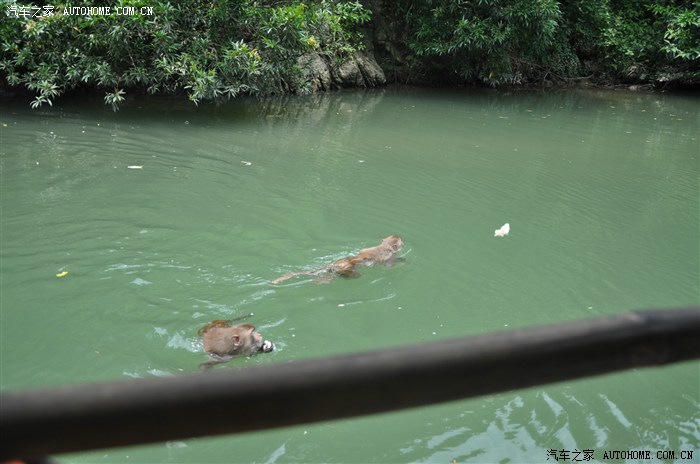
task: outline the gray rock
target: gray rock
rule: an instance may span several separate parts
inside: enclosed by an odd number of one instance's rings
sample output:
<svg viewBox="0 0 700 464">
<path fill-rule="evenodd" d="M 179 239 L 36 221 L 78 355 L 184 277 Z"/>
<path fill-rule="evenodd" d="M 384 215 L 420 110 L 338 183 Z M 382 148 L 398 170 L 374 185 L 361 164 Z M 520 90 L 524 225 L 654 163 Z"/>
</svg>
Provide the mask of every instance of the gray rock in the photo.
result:
<svg viewBox="0 0 700 464">
<path fill-rule="evenodd" d="M 332 66 L 328 63 L 334 58 L 326 58 L 323 54 L 315 53 L 303 55 L 297 59 L 297 64 L 302 71 L 305 81 L 309 83 L 309 90 L 313 92 L 326 91 L 333 88 L 356 87 L 376 87 L 386 83 L 385 74 L 371 54 L 363 52 L 357 52 L 336 66 Z"/>
<path fill-rule="evenodd" d="M 363 87 L 364 81 L 362 74 L 354 57 L 350 57 L 333 70 L 333 80 L 341 87 Z"/>
<path fill-rule="evenodd" d="M 375 87 L 386 83 L 386 79 L 383 70 L 381 69 L 372 55 L 364 52 L 357 52 L 333 70 L 333 79 L 336 84 L 341 87 Z"/>
<path fill-rule="evenodd" d="M 310 85 L 310 92 L 326 91 L 331 89 L 332 80 L 331 77 L 331 70 L 326 60 L 319 53 L 313 53 L 309 54 L 303 55 L 297 59 L 297 64 L 302 71 L 305 79 Z"/>
<path fill-rule="evenodd" d="M 364 78 L 365 85 L 369 87 L 374 87 L 386 84 L 386 78 L 382 69 L 378 64 L 373 55 L 362 52 L 357 52 L 356 57 L 358 64 L 358 66 Z"/>
</svg>

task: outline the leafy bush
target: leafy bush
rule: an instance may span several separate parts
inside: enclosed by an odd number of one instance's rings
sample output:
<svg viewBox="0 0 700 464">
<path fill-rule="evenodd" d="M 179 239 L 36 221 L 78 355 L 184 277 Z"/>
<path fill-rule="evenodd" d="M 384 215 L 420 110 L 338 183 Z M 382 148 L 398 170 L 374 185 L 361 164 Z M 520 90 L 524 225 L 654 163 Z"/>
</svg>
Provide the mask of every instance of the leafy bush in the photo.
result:
<svg viewBox="0 0 700 464">
<path fill-rule="evenodd" d="M 116 2 L 120 8 L 134 7 L 137 12 L 152 6 L 152 15 L 110 15 L 63 14 L 67 8 L 95 7 L 92 2 L 85 0 L 55 3 L 52 15 L 25 17 L 11 14 L 14 3 L 9 0 L 0 0 L 4 17 L 0 29 L 0 73 L 9 86 L 23 86 L 37 94 L 31 106 L 49 104 L 64 91 L 81 87 L 105 89 L 105 103 L 117 109 L 128 88 L 156 94 L 186 92 L 192 102 L 233 97 L 241 93 L 266 94 L 300 88 L 296 57 L 313 50 L 331 54 L 347 54 L 361 48 L 360 36 L 354 29 L 356 25 L 369 19 L 369 12 L 356 1 L 340 1 L 312 0 L 305 3 L 292 1 L 267 1 L 219 0 L 172 3 L 162 1 L 120 0 Z M 41 9 L 30 4 L 25 4 L 31 14 Z"/>
<path fill-rule="evenodd" d="M 383 14 L 390 15 L 389 23 L 397 24 L 411 52 L 407 58 L 413 70 L 429 75 L 438 75 L 458 81 L 477 81 L 493 85 L 541 80 L 555 76 L 568 79 L 595 70 L 617 78 L 625 78 L 634 71 L 636 79 L 667 67 L 693 75 L 698 74 L 698 58 L 700 54 L 700 3 L 669 0 L 603 0 L 592 2 L 588 0 L 482 0 L 463 1 L 443 0 L 384 0 Z"/>
<path fill-rule="evenodd" d="M 289 0 L 198 0 L 172 3 L 160 0 L 114 0 L 120 8 L 153 8 L 152 15 L 63 15 L 67 1 L 55 3 L 53 16 L 21 17 L 9 13 L 18 6 L 11 0 L 0 0 L 3 18 L 0 24 L 0 85 L 23 86 L 36 94 L 32 107 L 48 104 L 65 91 L 81 87 L 104 89 L 106 102 L 116 110 L 129 90 L 171 94 L 185 92 L 193 102 L 235 97 L 240 94 L 265 94 L 294 91 L 303 93 L 305 86 L 296 59 L 305 53 L 316 52 L 341 59 L 362 47 L 363 38 L 356 27 L 370 19 L 370 11 L 357 0 L 309 0 L 305 2 Z M 561 79 L 596 72 L 617 78 L 641 79 L 659 72 L 686 76 L 688 82 L 700 83 L 700 3 L 674 0 L 500 0 L 365 0 L 393 31 L 392 36 L 402 38 L 408 53 L 399 60 L 409 63 L 409 72 L 431 76 L 443 81 L 479 82 L 494 86 L 555 78 Z M 76 0 L 69 5 L 75 9 L 93 6 L 91 0 Z M 27 3 L 30 13 L 43 9 Z"/>
<path fill-rule="evenodd" d="M 572 40 L 580 54 L 597 61 L 601 67 L 619 76 L 627 75 L 632 69 L 645 70 L 649 73 L 668 66 L 674 66 L 679 70 L 687 69 L 683 62 L 687 64 L 700 58 L 700 12 L 697 1 L 692 9 L 688 3 L 669 0 L 646 1 L 634 0 L 589 2 L 585 0 L 567 2 L 567 19 L 573 31 Z"/>
<path fill-rule="evenodd" d="M 692 9 L 672 4 L 653 4 L 649 6 L 657 21 L 661 23 L 664 30 L 664 44 L 661 48 L 670 58 L 691 61 L 700 59 L 700 3 L 696 1 L 694 9 Z"/>
<path fill-rule="evenodd" d="M 407 44 L 419 61 L 441 66 L 466 80 L 478 80 L 494 85 L 502 83 L 519 83 L 523 78 L 523 71 L 531 72 L 533 67 L 570 67 L 576 61 L 566 48 L 559 47 L 559 29 L 562 19 L 559 3 L 554 0 L 479 0 L 471 2 L 437 1 L 417 1 L 405 3 L 400 0 L 393 0 L 392 7 L 405 11 L 403 19 L 407 33 Z"/>
</svg>

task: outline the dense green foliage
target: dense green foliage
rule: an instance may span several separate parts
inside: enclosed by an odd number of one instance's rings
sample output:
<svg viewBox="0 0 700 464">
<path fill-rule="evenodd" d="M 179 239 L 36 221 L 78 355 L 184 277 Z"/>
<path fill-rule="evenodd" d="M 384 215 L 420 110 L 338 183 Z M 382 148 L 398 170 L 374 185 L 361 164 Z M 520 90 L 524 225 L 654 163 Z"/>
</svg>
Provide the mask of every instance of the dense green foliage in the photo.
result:
<svg viewBox="0 0 700 464">
<path fill-rule="evenodd" d="M 586 0 L 474 0 L 470 1 L 430 0 L 386 0 L 384 10 L 393 12 L 393 20 L 405 33 L 412 66 L 427 75 L 441 71 L 443 76 L 462 81 L 480 81 L 493 85 L 545 79 L 562 79 L 597 73 L 614 80 L 630 77 L 638 78 L 665 71 L 684 72 L 689 81 L 700 82 L 700 8 L 698 3 L 669 0 L 602 0 L 593 2 Z"/>
<path fill-rule="evenodd" d="M 61 93 L 79 87 L 106 89 L 105 102 L 115 107 L 123 100 L 126 89 L 142 90 L 152 94 L 186 92 L 192 101 L 232 97 L 241 93 L 264 94 L 294 90 L 303 92 L 305 87 L 295 61 L 298 56 L 313 51 L 342 56 L 360 47 L 360 36 L 352 27 L 369 19 L 369 12 L 356 1 L 334 2 L 323 0 L 302 2 L 294 1 L 276 1 L 218 0 L 169 3 L 160 1 L 122 0 L 115 2 L 120 8 L 135 7 L 137 12 L 146 7 L 153 7 L 152 15 L 117 15 L 113 7 L 110 15 L 63 14 L 67 5 L 63 2 L 54 4 L 53 15 L 28 17 L 10 14 L 10 1 L 2 0 L 3 19 L 0 34 L 1 48 L 0 71 L 9 86 L 23 85 L 37 94 L 33 107 L 49 102 Z M 95 1 L 72 1 L 69 7 L 76 8 L 95 6 Z M 29 14 L 40 13 L 36 6 Z"/>
<path fill-rule="evenodd" d="M 559 26 L 562 22 L 562 15 L 557 0 L 503 0 L 464 2 L 404 2 L 396 0 L 396 9 L 402 9 L 401 18 L 408 33 L 407 45 L 415 54 L 414 62 L 432 67 L 438 66 L 465 80 L 477 79 L 495 84 L 504 82 L 517 83 L 522 81 L 522 67 L 549 65 L 551 51 L 556 49 L 561 33 Z M 556 58 L 559 62 L 551 64 L 561 73 L 570 73 L 568 68 L 571 58 L 560 52 Z"/>
<path fill-rule="evenodd" d="M 700 3 L 676 0 L 403 0 L 368 0 L 364 1 L 322 0 L 295 1 L 289 0 L 205 0 L 171 3 L 162 1 L 115 0 L 115 7 L 153 8 L 152 15 L 64 14 L 67 3 L 55 3 L 51 16 L 36 15 L 42 9 L 26 3 L 24 14 L 16 14 L 18 5 L 10 0 L 0 0 L 3 18 L 0 24 L 0 86 L 25 87 L 36 94 L 32 106 L 48 103 L 67 90 L 84 87 L 105 90 L 105 101 L 116 109 L 128 89 L 156 94 L 186 92 L 193 102 L 233 97 L 239 94 L 303 93 L 309 89 L 297 64 L 298 56 L 316 51 L 331 60 L 346 58 L 370 40 L 358 32 L 358 26 L 381 14 L 381 26 L 389 28 L 405 55 L 399 60 L 413 81 L 481 82 L 491 85 L 569 79 L 591 75 L 611 81 L 700 83 Z M 69 5 L 74 8 L 94 6 L 94 1 L 77 0 Z"/>
</svg>

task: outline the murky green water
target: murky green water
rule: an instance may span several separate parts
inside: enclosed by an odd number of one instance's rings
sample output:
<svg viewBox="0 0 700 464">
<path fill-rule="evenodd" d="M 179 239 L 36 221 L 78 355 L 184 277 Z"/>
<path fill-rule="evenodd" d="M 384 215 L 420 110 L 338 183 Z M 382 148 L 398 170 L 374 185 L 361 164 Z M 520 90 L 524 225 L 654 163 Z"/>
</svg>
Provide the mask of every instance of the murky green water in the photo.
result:
<svg viewBox="0 0 700 464">
<path fill-rule="evenodd" d="M 2 102 L 0 155 L 1 191 L 1 386 L 4 390 L 193 372 L 204 359 L 195 331 L 207 321 L 255 313 L 250 319 L 279 348 L 274 353 L 236 361 L 225 367 L 275 363 L 619 313 L 630 309 L 699 305 L 700 109 L 697 96 L 616 92 L 572 92 L 505 94 L 462 91 L 382 90 L 263 101 L 240 101 L 220 107 L 194 107 L 179 101 L 141 100 L 115 114 L 95 102 L 29 110 L 27 103 Z M 594 460 L 602 461 L 605 450 L 674 450 L 677 462 L 700 462 L 700 363 L 693 362 L 664 368 L 642 370 L 378 416 L 250 434 L 63 456 L 61 462 L 208 462 L 476 462 L 547 462 L 547 450 L 594 450 Z M 389 234 L 403 235 L 406 262 L 396 267 L 364 269 L 362 278 L 317 286 L 302 279 L 274 288 L 267 283 L 282 273 L 310 268 L 376 243 Z M 493 231 L 507 221 L 512 227 L 507 239 L 493 238 Z M 680 460 L 682 450 L 695 450 L 692 460 Z"/>
</svg>

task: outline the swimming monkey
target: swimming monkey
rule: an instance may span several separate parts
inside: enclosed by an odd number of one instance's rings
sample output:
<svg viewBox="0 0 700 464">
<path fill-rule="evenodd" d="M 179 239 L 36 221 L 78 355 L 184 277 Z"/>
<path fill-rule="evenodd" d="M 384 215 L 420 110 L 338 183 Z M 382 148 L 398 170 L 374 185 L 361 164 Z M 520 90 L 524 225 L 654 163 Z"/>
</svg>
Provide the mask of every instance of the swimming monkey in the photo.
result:
<svg viewBox="0 0 700 464">
<path fill-rule="evenodd" d="M 403 240 L 397 235 L 392 235 L 383 239 L 379 245 L 372 247 L 363 249 L 356 255 L 339 259 L 319 269 L 311 271 L 294 272 L 282 276 L 272 281 L 271 284 L 277 284 L 298 276 L 306 275 L 322 277 L 322 281 L 329 281 L 333 276 L 352 277 L 358 277 L 357 267 L 362 266 L 370 266 L 378 263 L 391 265 L 395 260 L 396 253 L 402 249 L 404 245 Z"/>
<path fill-rule="evenodd" d="M 210 356 L 210 360 L 200 365 L 200 369 L 208 369 L 219 363 L 225 362 L 237 356 L 251 356 L 259 352 L 267 353 L 274 350 L 274 344 L 268 340 L 264 340 L 261 334 L 255 330 L 255 326 L 247 323 L 231 325 L 230 321 L 216 320 L 207 324 L 198 331 L 198 335 L 203 337 L 204 349 Z"/>
</svg>

